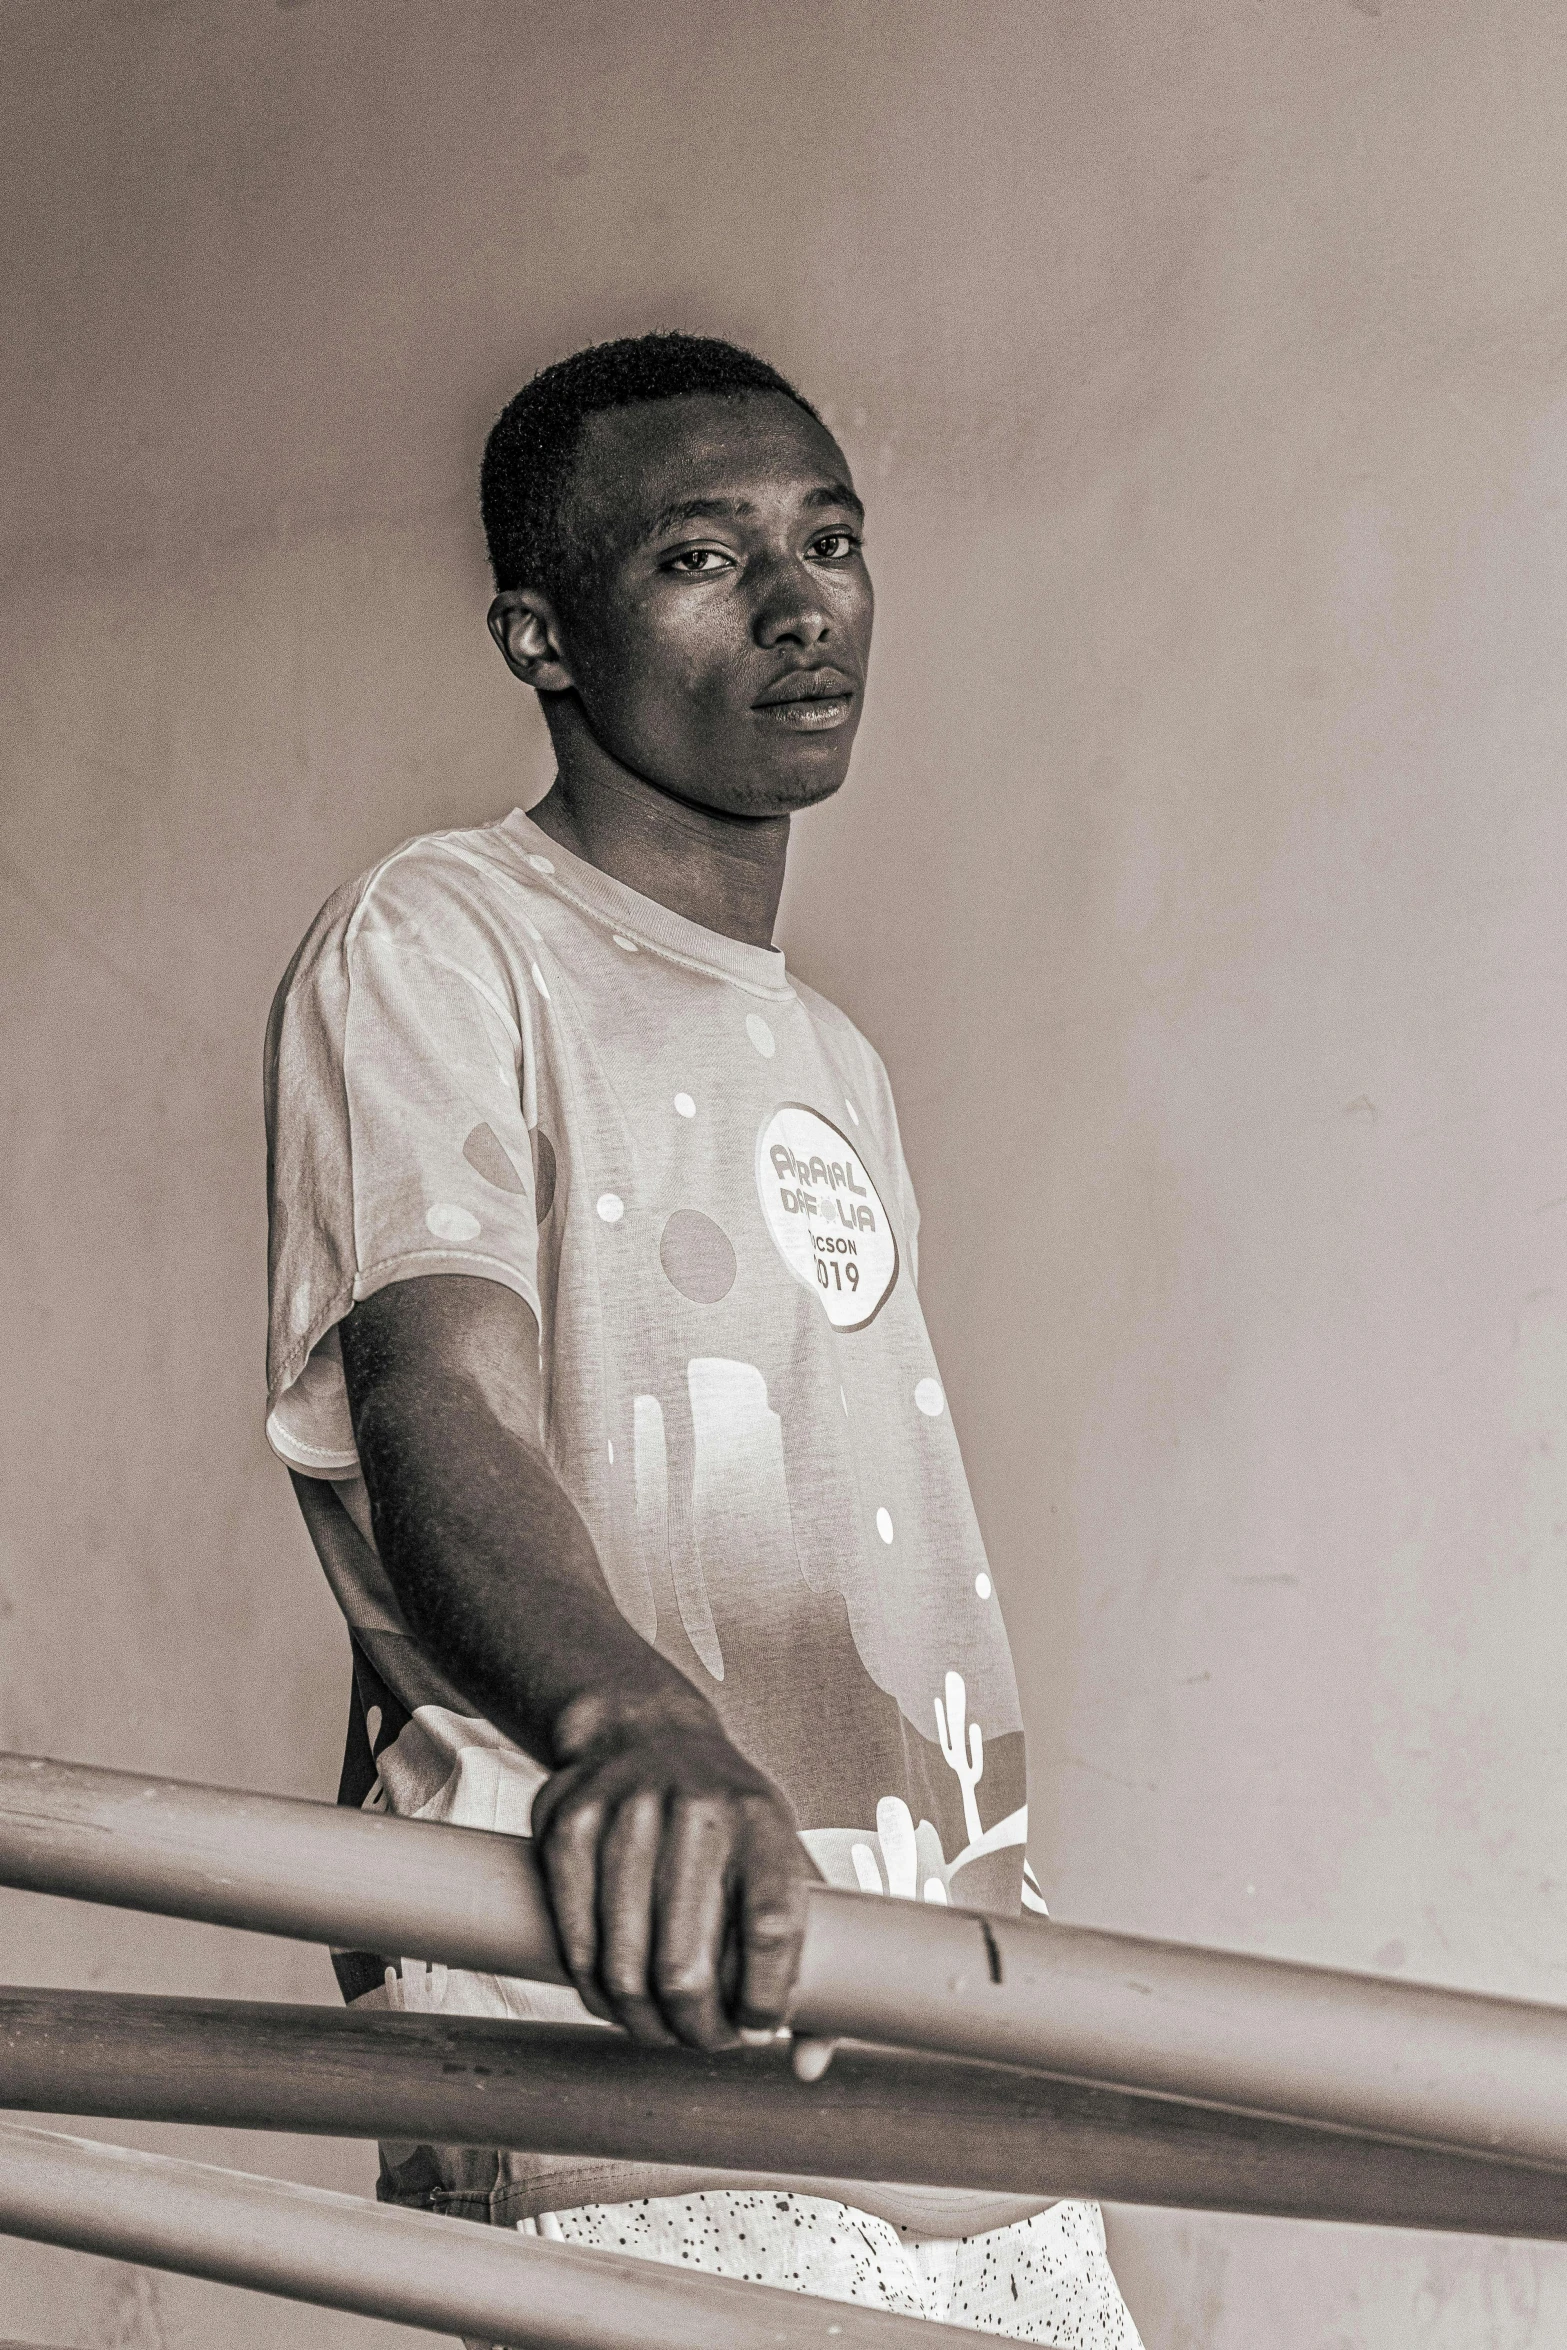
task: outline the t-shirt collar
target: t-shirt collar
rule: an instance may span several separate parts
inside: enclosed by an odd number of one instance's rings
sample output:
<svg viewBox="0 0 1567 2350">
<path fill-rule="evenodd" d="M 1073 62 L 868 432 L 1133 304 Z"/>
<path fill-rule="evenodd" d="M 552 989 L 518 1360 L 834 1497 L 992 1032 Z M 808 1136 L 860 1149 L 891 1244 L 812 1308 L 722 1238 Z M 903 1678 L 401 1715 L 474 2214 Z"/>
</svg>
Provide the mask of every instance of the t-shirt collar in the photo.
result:
<svg viewBox="0 0 1567 2350">
<path fill-rule="evenodd" d="M 570 852 L 520 810 L 513 810 L 496 827 L 541 881 L 565 899 L 641 945 L 663 951 L 735 981 L 754 992 L 781 999 L 793 996 L 782 950 L 756 946 L 696 924 L 628 886 Z"/>
</svg>

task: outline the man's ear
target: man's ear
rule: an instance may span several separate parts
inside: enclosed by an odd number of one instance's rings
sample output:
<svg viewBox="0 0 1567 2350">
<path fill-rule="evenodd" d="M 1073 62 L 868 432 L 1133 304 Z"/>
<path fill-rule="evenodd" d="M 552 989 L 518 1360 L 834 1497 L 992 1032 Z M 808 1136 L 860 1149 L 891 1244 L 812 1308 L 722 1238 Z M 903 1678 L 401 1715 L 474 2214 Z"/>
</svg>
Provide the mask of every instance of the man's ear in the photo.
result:
<svg viewBox="0 0 1567 2350">
<path fill-rule="evenodd" d="M 495 643 L 515 676 L 541 693 L 567 690 L 573 683 L 562 646 L 558 622 L 548 599 L 534 589 L 520 588 L 499 592 L 488 610 L 488 626 Z"/>
</svg>

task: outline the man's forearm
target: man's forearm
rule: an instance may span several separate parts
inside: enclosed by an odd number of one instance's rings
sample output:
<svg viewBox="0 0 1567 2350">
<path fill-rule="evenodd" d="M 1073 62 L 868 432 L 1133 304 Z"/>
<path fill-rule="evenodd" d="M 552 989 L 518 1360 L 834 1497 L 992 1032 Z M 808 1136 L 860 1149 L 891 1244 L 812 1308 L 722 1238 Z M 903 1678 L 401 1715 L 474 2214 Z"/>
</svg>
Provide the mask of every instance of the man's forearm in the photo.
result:
<svg viewBox="0 0 1567 2350">
<path fill-rule="evenodd" d="M 356 1412 L 355 1431 L 379 1552 L 413 1632 L 494 1722 L 551 1770 L 603 1726 L 713 1725 L 711 1710 L 689 1682 L 639 1636 L 614 1603 L 587 1528 L 538 1448 L 497 1422 L 486 1398 L 460 1370 L 431 1376 L 427 1366 L 420 1375 L 395 1370 L 371 1384 Z"/>
<path fill-rule="evenodd" d="M 532 1831 L 567 1969 L 589 2010 L 644 2037 L 718 2048 L 742 2025 L 772 2030 L 785 2017 L 804 1927 L 803 1885 L 814 1874 L 783 1798 L 730 1741 L 705 1698 L 628 1623 L 615 1604 L 584 1521 L 552 1473 L 539 1437 L 538 1331 L 512 1292 L 478 1278 L 434 1275 L 389 1287 L 356 1306 L 341 1328 L 344 1371 L 377 1548 L 413 1632 L 484 1714 L 552 1773 L 532 1804 Z"/>
</svg>

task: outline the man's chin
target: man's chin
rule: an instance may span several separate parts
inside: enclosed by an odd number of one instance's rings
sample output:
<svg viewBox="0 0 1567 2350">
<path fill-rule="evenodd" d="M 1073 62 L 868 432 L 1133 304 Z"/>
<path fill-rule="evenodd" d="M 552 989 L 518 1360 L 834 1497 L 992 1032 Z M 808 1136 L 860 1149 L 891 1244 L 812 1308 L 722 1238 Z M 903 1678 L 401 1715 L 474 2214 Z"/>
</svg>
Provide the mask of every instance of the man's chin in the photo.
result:
<svg viewBox="0 0 1567 2350">
<path fill-rule="evenodd" d="M 818 755 L 828 746 L 802 743 L 799 747 L 819 754 L 755 762 L 715 786 L 710 778 L 705 778 L 697 796 L 717 811 L 754 820 L 797 814 L 824 802 L 840 790 L 849 772 L 848 745 L 834 745 L 831 758 Z"/>
<path fill-rule="evenodd" d="M 821 804 L 836 794 L 848 779 L 846 766 L 829 775 L 802 782 L 796 787 L 786 812 L 799 813 Z"/>
<path fill-rule="evenodd" d="M 841 771 L 737 785 L 733 790 L 716 792 L 709 787 L 691 796 L 714 812 L 742 820 L 758 822 L 796 815 L 824 802 L 841 789 L 846 775 Z"/>
</svg>

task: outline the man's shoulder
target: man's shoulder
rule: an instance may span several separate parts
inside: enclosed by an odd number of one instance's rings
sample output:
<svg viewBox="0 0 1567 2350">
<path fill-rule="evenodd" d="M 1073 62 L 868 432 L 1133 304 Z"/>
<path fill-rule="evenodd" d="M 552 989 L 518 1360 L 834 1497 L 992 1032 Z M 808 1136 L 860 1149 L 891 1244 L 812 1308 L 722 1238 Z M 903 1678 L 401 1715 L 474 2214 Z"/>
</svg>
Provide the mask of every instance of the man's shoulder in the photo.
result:
<svg viewBox="0 0 1567 2350">
<path fill-rule="evenodd" d="M 377 949 L 392 949 L 470 973 L 478 983 L 510 991 L 530 927 L 525 905 L 534 876 L 502 819 L 482 825 L 427 833 L 407 839 L 326 898 L 279 981 L 269 1016 L 266 1057 L 269 1073 L 275 1064 L 281 1029 L 296 1013 L 306 1024 L 341 1032 L 351 985 L 366 977 Z"/>
<path fill-rule="evenodd" d="M 363 935 L 462 936 L 493 941 L 497 916 L 514 915 L 532 880 L 526 857 L 507 833 L 504 817 L 481 825 L 428 832 L 403 841 L 355 877 L 336 888 L 317 913 L 285 977 L 284 989 L 302 968 L 318 963 L 323 954 L 350 952 Z M 499 935 L 505 937 L 511 925 L 503 919 Z"/>
<path fill-rule="evenodd" d="M 790 981 L 794 991 L 819 1033 L 831 1038 L 852 1055 L 865 1061 L 884 1081 L 885 1073 L 879 1054 L 864 1033 L 841 1007 L 790 972 Z"/>
<path fill-rule="evenodd" d="M 349 907 L 348 923 L 362 927 L 368 919 L 429 915 L 479 916 L 499 904 L 513 905 L 534 879 L 525 855 L 508 835 L 506 818 L 479 825 L 428 832 L 405 840 L 336 894 L 328 906 Z"/>
</svg>

